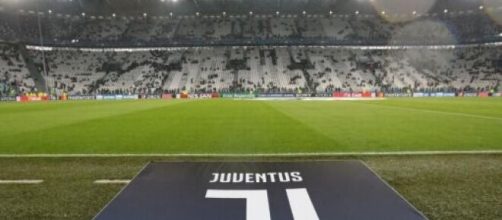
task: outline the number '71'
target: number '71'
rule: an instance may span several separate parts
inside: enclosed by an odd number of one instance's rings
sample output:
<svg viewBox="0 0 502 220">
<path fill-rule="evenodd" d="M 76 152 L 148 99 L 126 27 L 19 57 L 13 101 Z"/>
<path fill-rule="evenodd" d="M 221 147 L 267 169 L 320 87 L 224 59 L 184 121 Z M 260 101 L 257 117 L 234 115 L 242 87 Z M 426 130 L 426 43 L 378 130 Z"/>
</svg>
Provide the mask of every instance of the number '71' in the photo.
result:
<svg viewBox="0 0 502 220">
<path fill-rule="evenodd" d="M 206 193 L 206 198 L 229 199 L 246 199 L 246 220 L 271 220 L 267 190 L 224 190 L 208 189 Z M 319 220 L 306 188 L 299 188 L 297 189 L 286 189 L 287 196 L 290 204 L 294 220 Z"/>
</svg>

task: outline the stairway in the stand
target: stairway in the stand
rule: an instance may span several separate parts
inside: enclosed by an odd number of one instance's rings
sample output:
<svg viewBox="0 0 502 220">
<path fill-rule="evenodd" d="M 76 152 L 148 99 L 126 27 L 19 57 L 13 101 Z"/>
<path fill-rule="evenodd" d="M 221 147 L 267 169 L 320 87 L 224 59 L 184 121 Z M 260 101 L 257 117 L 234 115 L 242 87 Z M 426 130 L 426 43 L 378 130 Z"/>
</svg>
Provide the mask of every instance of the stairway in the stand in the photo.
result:
<svg viewBox="0 0 502 220">
<path fill-rule="evenodd" d="M 24 60 L 32 78 L 34 80 L 37 91 L 43 92 L 47 92 L 46 89 L 46 83 L 45 79 L 42 75 L 42 74 L 35 65 L 32 58 L 29 55 L 27 50 L 25 46 L 20 44 L 19 46 L 18 44 L 19 50 Z"/>
</svg>

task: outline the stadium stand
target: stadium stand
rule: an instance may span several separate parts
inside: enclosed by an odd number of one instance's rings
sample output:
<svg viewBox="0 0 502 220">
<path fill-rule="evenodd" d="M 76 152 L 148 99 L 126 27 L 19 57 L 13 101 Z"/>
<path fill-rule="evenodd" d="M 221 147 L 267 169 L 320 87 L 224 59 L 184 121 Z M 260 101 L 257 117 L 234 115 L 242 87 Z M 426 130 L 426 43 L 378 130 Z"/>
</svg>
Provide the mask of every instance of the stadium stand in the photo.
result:
<svg viewBox="0 0 502 220">
<path fill-rule="evenodd" d="M 18 46 L 0 44 L 0 95 L 8 96 L 26 92 L 31 92 L 35 90 L 35 84 L 27 68 L 23 57 L 17 47 Z"/>
<path fill-rule="evenodd" d="M 120 94 L 160 94 L 164 92 L 175 92 L 186 91 L 195 92 L 232 91 L 289 92 L 382 91 L 410 89 L 417 91 L 439 90 L 444 91 L 484 91 L 496 87 L 502 79 L 500 60 L 502 53 L 499 47 L 482 47 L 448 49 L 352 50 L 335 48 L 307 47 L 216 47 L 212 48 L 180 48 L 170 51 L 106 52 L 108 51 L 87 52 L 76 50 L 56 50 L 45 52 L 48 72 L 45 76 L 50 87 L 73 94 L 107 93 Z M 42 51 L 31 50 L 30 54 L 38 67 L 42 71 Z"/>
<path fill-rule="evenodd" d="M 10 11 L 0 9 L 0 42 L 4 42 L 0 47 L 0 95 L 9 95 L 35 91 L 43 87 L 51 93 L 80 95 L 93 94 L 159 94 L 186 91 L 193 93 L 230 92 L 293 93 L 303 92 L 316 93 L 328 93 L 336 91 L 484 91 L 498 87 L 502 78 L 502 51 L 498 43 L 502 26 L 481 10 L 454 11 L 442 13 L 433 12 L 410 16 L 373 13 L 348 13 L 312 14 L 308 13 L 288 14 L 271 13 L 267 14 L 205 14 L 166 16 L 144 14 L 139 16 L 90 14 L 43 12 L 28 10 Z"/>
</svg>

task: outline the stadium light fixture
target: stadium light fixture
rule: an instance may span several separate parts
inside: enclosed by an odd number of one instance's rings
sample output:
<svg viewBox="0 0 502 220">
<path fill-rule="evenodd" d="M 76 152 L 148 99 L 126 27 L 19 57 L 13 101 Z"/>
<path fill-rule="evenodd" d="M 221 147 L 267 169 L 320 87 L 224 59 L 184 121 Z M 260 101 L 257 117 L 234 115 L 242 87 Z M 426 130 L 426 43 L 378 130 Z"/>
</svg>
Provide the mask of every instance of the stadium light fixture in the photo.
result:
<svg viewBox="0 0 502 220">
<path fill-rule="evenodd" d="M 446 13 L 444 14 L 448 13 L 448 9 L 444 9 L 443 13 Z"/>
<path fill-rule="evenodd" d="M 381 14 L 384 15 L 387 13 L 384 11 L 382 11 Z"/>
<path fill-rule="evenodd" d="M 250 10 L 249 15 L 252 16 L 253 14 L 252 10 L 251 12 Z"/>
<path fill-rule="evenodd" d="M 171 12 L 168 14 L 172 17 L 173 16 L 173 12 Z"/>
<path fill-rule="evenodd" d="M 329 14 L 332 15 L 333 13 L 332 9 L 331 11 L 330 9 Z"/>
<path fill-rule="evenodd" d="M 304 11 L 302 13 L 303 15 L 307 15 L 305 14 L 308 12 Z"/>
<path fill-rule="evenodd" d="M 146 17 L 149 15 L 147 13 L 143 13 L 143 16 Z"/>
<path fill-rule="evenodd" d="M 87 13 L 83 12 L 80 14 L 84 17 L 87 15 L 85 14 Z"/>
<path fill-rule="evenodd" d="M 359 11 L 355 11 L 355 14 L 358 15 L 359 15 L 360 12 Z"/>
<path fill-rule="evenodd" d="M 172 0 L 173 4 L 174 3 L 178 2 L 178 0 Z"/>
<path fill-rule="evenodd" d="M 48 12 L 50 14 L 52 14 L 52 10 L 49 9 Z"/>
<path fill-rule="evenodd" d="M 200 16 L 200 12 L 196 12 L 195 14 L 196 16 Z"/>
<path fill-rule="evenodd" d="M 482 6 L 481 4 L 479 7 L 480 10 L 483 10 L 484 8 L 483 4 Z"/>
<path fill-rule="evenodd" d="M 223 16 L 226 16 L 226 12 L 224 10 L 222 13 Z"/>
<path fill-rule="evenodd" d="M 278 11 L 276 11 L 276 15 L 279 15 L 281 13 Z"/>
<path fill-rule="evenodd" d="M 113 12 L 112 17 L 116 17 L 116 14 L 114 13 Z"/>
</svg>

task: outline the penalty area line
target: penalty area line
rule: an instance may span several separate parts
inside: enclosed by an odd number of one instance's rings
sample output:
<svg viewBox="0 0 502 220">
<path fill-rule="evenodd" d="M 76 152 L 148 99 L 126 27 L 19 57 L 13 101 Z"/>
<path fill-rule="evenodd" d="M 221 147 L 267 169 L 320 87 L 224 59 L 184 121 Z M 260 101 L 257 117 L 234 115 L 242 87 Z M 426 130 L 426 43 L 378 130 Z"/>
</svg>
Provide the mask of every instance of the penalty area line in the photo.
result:
<svg viewBox="0 0 502 220">
<path fill-rule="evenodd" d="M 293 153 L 258 153 L 254 154 L 244 153 L 240 154 L 236 153 L 220 153 L 222 154 L 210 153 L 205 154 L 199 153 L 160 153 L 118 154 L 0 154 L 0 158 L 54 158 L 77 157 L 97 157 L 95 158 L 104 157 L 286 157 L 319 156 L 404 156 L 411 155 L 409 156 L 420 155 L 474 155 L 497 154 L 502 154 L 502 150 L 468 150 L 464 151 L 397 151 L 375 152 L 315 152 Z"/>
</svg>

